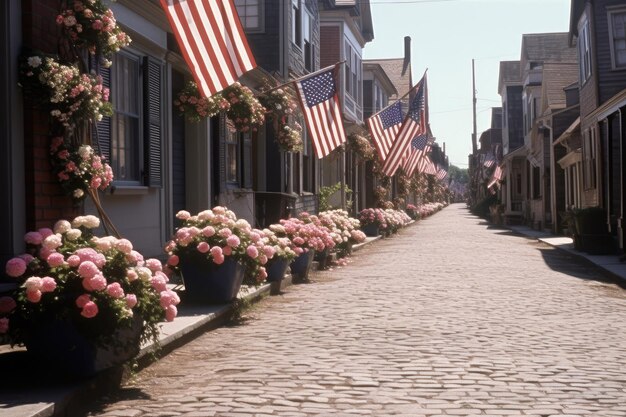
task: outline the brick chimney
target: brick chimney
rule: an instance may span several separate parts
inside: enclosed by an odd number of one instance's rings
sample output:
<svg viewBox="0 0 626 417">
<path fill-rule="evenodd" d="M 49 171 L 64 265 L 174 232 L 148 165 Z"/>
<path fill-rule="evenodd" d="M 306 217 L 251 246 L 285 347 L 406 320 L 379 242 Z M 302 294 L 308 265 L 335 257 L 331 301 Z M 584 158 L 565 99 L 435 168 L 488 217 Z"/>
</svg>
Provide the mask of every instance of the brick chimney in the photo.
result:
<svg viewBox="0 0 626 417">
<path fill-rule="evenodd" d="M 406 72 L 409 68 L 411 61 L 411 37 L 409 36 L 405 36 L 404 39 L 404 59 L 403 66 L 402 75 L 405 75 Z"/>
</svg>

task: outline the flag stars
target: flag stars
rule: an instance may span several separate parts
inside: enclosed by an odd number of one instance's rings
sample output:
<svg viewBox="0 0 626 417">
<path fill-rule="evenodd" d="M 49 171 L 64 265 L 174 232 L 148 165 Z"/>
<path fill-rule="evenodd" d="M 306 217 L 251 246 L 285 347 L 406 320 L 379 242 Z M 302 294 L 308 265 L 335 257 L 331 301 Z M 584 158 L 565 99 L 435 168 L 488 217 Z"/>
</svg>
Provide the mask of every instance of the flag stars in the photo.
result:
<svg viewBox="0 0 626 417">
<path fill-rule="evenodd" d="M 402 111 L 400 102 L 396 102 L 396 103 L 390 106 L 379 114 L 383 125 L 383 129 L 387 129 L 395 125 L 402 123 Z"/>
<path fill-rule="evenodd" d="M 311 107 L 328 100 L 335 95 L 335 83 L 332 70 L 326 72 L 302 81 L 301 84 L 307 106 Z"/>
</svg>

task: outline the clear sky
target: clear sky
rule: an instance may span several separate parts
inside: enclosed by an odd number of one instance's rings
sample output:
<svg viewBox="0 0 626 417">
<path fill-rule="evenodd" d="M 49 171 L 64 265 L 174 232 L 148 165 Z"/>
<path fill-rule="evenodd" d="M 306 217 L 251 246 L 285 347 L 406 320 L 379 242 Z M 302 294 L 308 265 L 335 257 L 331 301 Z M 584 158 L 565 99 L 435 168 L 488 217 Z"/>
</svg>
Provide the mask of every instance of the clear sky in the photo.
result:
<svg viewBox="0 0 626 417">
<path fill-rule="evenodd" d="M 477 102 L 477 126 L 478 136 L 491 125 L 491 107 L 500 107 L 501 99 L 497 90 L 499 66 L 499 61 L 520 59 L 522 33 L 569 32 L 570 0 L 370 0 L 372 11 L 375 39 L 364 48 L 364 59 L 387 58 L 398 58 L 404 56 L 404 36 L 412 37 L 412 54 L 413 80 L 417 83 L 427 67 L 431 129 L 439 144 L 445 143 L 450 163 L 462 168 L 467 168 L 467 156 L 471 153 L 472 113 L 472 82 L 471 61 L 475 59 Z"/>
</svg>

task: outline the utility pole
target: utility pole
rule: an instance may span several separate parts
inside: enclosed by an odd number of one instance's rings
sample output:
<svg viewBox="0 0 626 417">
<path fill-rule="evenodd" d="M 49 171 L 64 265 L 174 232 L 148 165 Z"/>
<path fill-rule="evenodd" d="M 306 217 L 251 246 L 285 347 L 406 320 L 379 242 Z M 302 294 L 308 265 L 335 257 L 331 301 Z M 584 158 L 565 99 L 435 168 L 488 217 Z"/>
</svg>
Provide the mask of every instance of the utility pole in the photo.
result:
<svg viewBox="0 0 626 417">
<path fill-rule="evenodd" d="M 473 155 L 477 155 L 477 131 L 476 108 L 477 100 L 476 95 L 475 72 L 475 66 L 474 59 L 472 59 L 472 76 L 473 110 L 473 124 L 472 143 L 472 147 Z"/>
</svg>

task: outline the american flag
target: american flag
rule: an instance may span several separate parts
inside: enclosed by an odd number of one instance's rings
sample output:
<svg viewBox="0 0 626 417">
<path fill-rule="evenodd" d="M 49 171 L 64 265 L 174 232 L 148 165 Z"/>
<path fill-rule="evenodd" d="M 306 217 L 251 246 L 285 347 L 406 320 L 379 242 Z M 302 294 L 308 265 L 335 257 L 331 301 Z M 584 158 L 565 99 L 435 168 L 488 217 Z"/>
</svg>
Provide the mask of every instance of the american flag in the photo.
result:
<svg viewBox="0 0 626 417">
<path fill-rule="evenodd" d="M 488 184 L 488 188 L 492 187 L 493 186 L 497 183 L 501 181 L 503 177 L 503 172 L 502 168 L 498 165 L 497 165 L 492 176 L 491 180 Z"/>
<path fill-rule="evenodd" d="M 336 65 L 321 70 L 297 81 L 298 91 L 307 126 L 312 139 L 314 150 L 318 158 L 322 158 L 346 141 L 341 112 L 336 86 L 335 75 Z"/>
<path fill-rule="evenodd" d="M 411 100 L 409 105 L 409 109 L 395 140 L 389 152 L 382 169 L 383 173 L 388 176 L 393 176 L 407 153 L 411 140 L 416 136 L 425 132 L 427 123 L 427 97 L 426 74 L 414 88 L 415 94 Z"/>
<path fill-rule="evenodd" d="M 232 0 L 161 0 L 161 4 L 167 16 L 180 48 L 198 86 L 199 91 L 206 97 L 211 96 L 232 84 L 243 74 L 257 66 L 248 44 L 235 7 Z"/>
<path fill-rule="evenodd" d="M 484 155 L 485 154 L 482 155 L 484 159 L 483 161 L 483 165 L 488 168 L 492 166 L 496 163 L 496 159 L 493 153 L 489 152 L 488 154 Z"/>
<path fill-rule="evenodd" d="M 411 144 L 411 151 L 410 155 L 405 164 L 404 169 L 408 176 L 412 176 L 416 169 L 418 165 L 419 160 L 426 154 L 430 151 L 430 146 L 432 139 L 426 134 L 416 136 L 416 137 L 412 139 Z"/>
<path fill-rule="evenodd" d="M 389 106 L 370 117 L 367 121 L 370 133 L 374 141 L 375 146 L 379 154 L 381 161 L 385 161 L 390 148 L 400 129 L 403 119 L 402 106 L 400 101 L 396 101 L 395 103 Z"/>
<path fill-rule="evenodd" d="M 444 180 L 446 177 L 448 173 L 446 169 L 442 167 L 437 167 L 437 169 L 436 178 L 439 180 Z"/>
<path fill-rule="evenodd" d="M 423 157 L 419 160 L 417 170 L 418 168 L 418 172 L 427 174 L 432 175 L 437 175 L 437 170 L 435 166 L 428 155 L 424 155 L 424 157 Z"/>
</svg>

